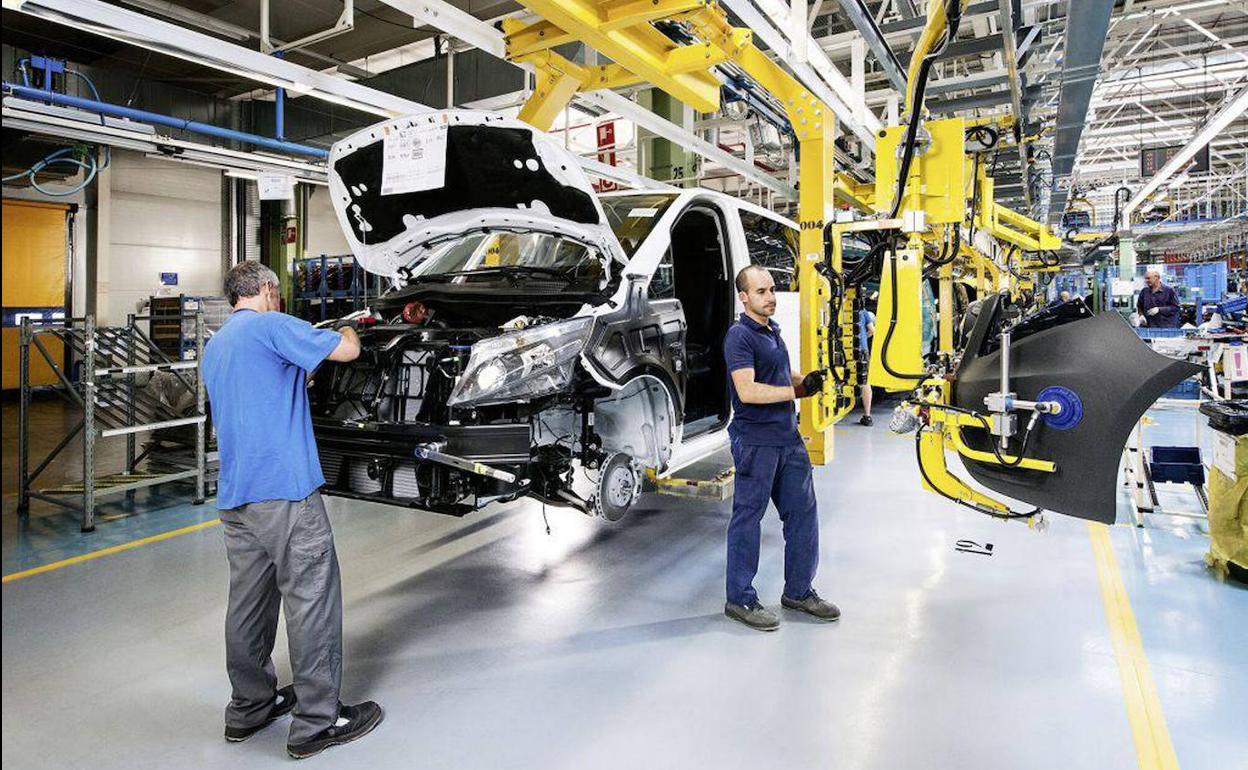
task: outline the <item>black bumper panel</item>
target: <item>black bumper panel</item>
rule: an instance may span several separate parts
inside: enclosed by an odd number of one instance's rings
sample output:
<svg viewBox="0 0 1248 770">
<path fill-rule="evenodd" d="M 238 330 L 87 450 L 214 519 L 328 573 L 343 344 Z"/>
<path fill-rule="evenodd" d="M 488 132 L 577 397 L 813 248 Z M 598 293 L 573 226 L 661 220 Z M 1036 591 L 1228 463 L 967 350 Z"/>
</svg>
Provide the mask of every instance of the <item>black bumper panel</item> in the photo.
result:
<svg viewBox="0 0 1248 770">
<path fill-rule="evenodd" d="M 530 455 L 531 432 L 528 424 L 496 425 L 447 426 L 421 424 L 351 423 L 317 418 L 313 420 L 313 427 L 318 446 L 335 453 L 411 459 L 416 445 L 432 442 L 443 443 L 445 453 L 488 464 L 505 464 L 528 463 Z"/>
</svg>

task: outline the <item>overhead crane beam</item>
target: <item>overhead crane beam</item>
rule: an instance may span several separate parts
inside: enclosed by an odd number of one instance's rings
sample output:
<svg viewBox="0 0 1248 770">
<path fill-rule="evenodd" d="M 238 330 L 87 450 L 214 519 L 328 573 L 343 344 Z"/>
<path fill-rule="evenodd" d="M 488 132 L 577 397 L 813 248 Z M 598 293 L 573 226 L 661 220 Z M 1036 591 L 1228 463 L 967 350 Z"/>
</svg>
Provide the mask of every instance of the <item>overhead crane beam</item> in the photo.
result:
<svg viewBox="0 0 1248 770">
<path fill-rule="evenodd" d="M 620 80 L 599 81 L 599 91 L 581 90 L 576 99 L 620 114 L 639 123 L 647 118 L 653 118 L 655 122 L 644 127 L 660 136 L 689 147 L 702 156 L 734 171 L 750 181 L 767 187 L 789 198 L 796 197 L 796 189 L 790 184 L 746 163 L 732 154 L 706 142 L 690 132 L 641 108 L 633 102 L 606 89 L 625 86 L 625 78 L 613 69 Z M 415 20 L 444 30 L 474 47 L 503 59 L 507 58 L 506 33 L 443 0 L 382 0 L 387 4 L 409 15 Z M 671 188 L 670 186 L 625 170 L 607 166 L 591 158 L 581 158 L 581 164 L 588 172 L 633 186 L 651 189 Z M 535 72 L 535 65 L 522 56 L 515 63 Z M 543 50 L 543 46 L 530 45 L 524 53 L 533 53 Z M 548 24 L 545 35 L 553 35 L 558 28 Z M 570 37 L 562 42 L 571 42 Z"/>
<path fill-rule="evenodd" d="M 612 19 L 608 17 L 609 6 L 590 0 L 523 0 L 524 6 L 577 39 L 599 51 L 638 76 L 700 112 L 717 112 L 719 107 L 720 81 L 706 70 L 683 72 L 673 71 L 668 65 L 668 56 L 679 46 L 648 23 L 656 18 L 666 18 L 688 10 L 690 0 L 651 0 L 651 8 L 629 17 L 618 11 Z"/>
<path fill-rule="evenodd" d="M 815 94 L 754 45 L 752 31 L 731 26 L 722 8 L 709 0 L 652 0 L 648 3 L 610 3 L 587 0 L 521 0 L 524 5 L 542 17 L 538 25 L 552 23 L 557 30 L 531 25 L 506 25 L 508 52 L 512 59 L 534 64 L 540 74 L 538 87 L 522 109 L 521 117 L 544 129 L 579 89 L 585 99 L 607 104 L 623 101 L 623 97 L 603 91 L 592 72 L 547 50 L 535 60 L 533 37 L 560 38 L 563 31 L 586 43 L 630 73 L 704 112 L 718 111 L 719 82 L 711 68 L 730 61 L 783 104 L 800 149 L 798 202 L 800 224 L 798 269 L 801 343 L 799 367 L 804 371 L 831 368 L 831 330 L 840 327 L 829 315 L 830 285 L 815 269 L 824 259 L 823 226 L 831 214 L 837 190 L 834 171 L 835 116 Z M 852 392 L 847 399 L 829 385 L 821 394 L 801 402 L 800 425 L 813 463 L 824 463 L 830 451 L 828 428 L 852 405 Z M 662 18 L 689 24 L 698 42 L 681 45 L 672 41 L 651 25 Z M 715 83 L 713 99 L 705 99 L 691 83 Z M 850 198 L 859 193 L 847 183 L 840 188 Z M 643 127 L 650 121 L 635 111 L 631 116 Z M 744 163 L 734 158 L 730 167 Z"/>
</svg>

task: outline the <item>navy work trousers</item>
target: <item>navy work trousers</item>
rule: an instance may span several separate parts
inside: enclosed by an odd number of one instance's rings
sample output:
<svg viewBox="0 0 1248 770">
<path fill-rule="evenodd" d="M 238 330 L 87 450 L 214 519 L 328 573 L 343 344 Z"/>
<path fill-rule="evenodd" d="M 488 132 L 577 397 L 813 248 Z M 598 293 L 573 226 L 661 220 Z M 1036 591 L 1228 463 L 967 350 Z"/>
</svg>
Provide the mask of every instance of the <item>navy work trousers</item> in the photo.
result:
<svg viewBox="0 0 1248 770">
<path fill-rule="evenodd" d="M 806 447 L 799 443 L 788 446 L 755 446 L 733 440 L 732 451 L 736 470 L 733 510 L 727 533 L 727 566 L 726 585 L 728 602 L 746 607 L 759 599 L 752 584 L 758 568 L 762 519 L 769 501 L 774 502 L 782 522 L 785 542 L 784 595 L 793 599 L 803 599 L 809 594 L 818 563 L 818 512 L 813 488 L 812 469 Z"/>
</svg>

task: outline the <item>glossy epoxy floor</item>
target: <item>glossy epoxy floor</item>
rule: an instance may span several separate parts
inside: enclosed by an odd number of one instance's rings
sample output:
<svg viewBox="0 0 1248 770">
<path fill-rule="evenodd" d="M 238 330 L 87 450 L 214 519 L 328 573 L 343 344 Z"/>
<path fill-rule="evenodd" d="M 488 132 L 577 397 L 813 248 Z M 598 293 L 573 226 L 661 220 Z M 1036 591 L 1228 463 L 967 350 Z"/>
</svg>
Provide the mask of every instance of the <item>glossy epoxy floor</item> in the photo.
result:
<svg viewBox="0 0 1248 770">
<path fill-rule="evenodd" d="M 330 502 L 347 597 L 344 699 L 375 698 L 387 709 L 387 721 L 369 738 L 312 760 L 320 766 L 466 768 L 1136 768 L 1137 764 L 1086 525 L 1058 516 L 1045 533 L 989 520 L 918 490 L 911 443 L 878 427 L 837 429 L 836 462 L 815 471 L 822 526 L 821 592 L 841 604 L 845 618 L 831 627 L 789 616 L 775 635 L 753 633 L 722 618 L 723 534 L 729 507 L 649 498 L 622 525 L 610 526 L 552 508 L 547 536 L 538 507 L 522 503 L 457 520 L 337 500 Z M 227 575 L 219 526 L 3 585 L 3 761 L 6 767 L 159 768 L 286 767 L 284 721 L 238 746 L 221 741 L 221 709 L 228 695 L 220 637 Z M 1195 524 L 1158 518 L 1149 529 L 1115 528 L 1111 536 L 1182 768 L 1248 768 L 1248 589 L 1213 579 L 1201 561 L 1208 543 Z M 72 517 L 37 512 L 30 527 L 16 528 L 5 484 L 4 573 L 212 517 L 211 508 L 196 509 L 160 494 L 114 510 L 93 536 L 78 535 Z M 1193 444 L 1205 438 L 1192 411 L 1158 411 L 1151 443 Z M 759 593 L 774 603 L 781 584 L 779 524 L 772 513 L 766 523 Z M 995 544 L 991 558 L 954 551 L 959 538 Z M 279 635 L 278 668 L 287 672 L 284 638 Z"/>
</svg>

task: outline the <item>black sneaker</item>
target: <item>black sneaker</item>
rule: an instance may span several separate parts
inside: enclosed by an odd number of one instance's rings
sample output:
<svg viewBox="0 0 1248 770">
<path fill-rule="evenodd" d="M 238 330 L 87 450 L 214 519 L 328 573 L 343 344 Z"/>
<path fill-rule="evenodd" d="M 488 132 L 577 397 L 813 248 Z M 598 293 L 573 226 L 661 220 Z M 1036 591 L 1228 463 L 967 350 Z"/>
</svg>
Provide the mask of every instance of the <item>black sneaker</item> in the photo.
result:
<svg viewBox="0 0 1248 770">
<path fill-rule="evenodd" d="M 304 743 L 287 745 L 287 752 L 291 758 L 300 759 L 311 757 L 332 746 L 348 743 L 369 734 L 383 719 L 385 713 L 377 703 L 369 701 L 353 706 L 341 705 L 338 721 Z"/>
<path fill-rule="evenodd" d="M 756 630 L 765 631 L 773 631 L 779 628 L 779 617 L 773 612 L 756 601 L 747 606 L 730 603 L 725 604 L 725 614 L 729 617 L 742 623 Z"/>
<path fill-rule="evenodd" d="M 246 740 L 250 737 L 281 717 L 289 713 L 294 707 L 297 702 L 293 685 L 289 685 L 276 691 L 276 699 L 269 714 L 262 722 L 255 726 L 243 728 L 226 726 L 224 734 L 227 741 L 232 742 L 241 742 Z"/>
<path fill-rule="evenodd" d="M 861 425 L 869 427 L 873 425 L 873 418 L 869 415 L 863 415 L 858 422 Z"/>
<path fill-rule="evenodd" d="M 841 613 L 837 606 L 819 597 L 817 593 L 812 589 L 804 599 L 798 600 L 782 596 L 781 602 L 782 606 L 788 609 L 804 612 L 816 618 L 826 621 L 834 621 L 839 619 Z"/>
</svg>

